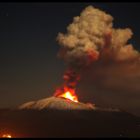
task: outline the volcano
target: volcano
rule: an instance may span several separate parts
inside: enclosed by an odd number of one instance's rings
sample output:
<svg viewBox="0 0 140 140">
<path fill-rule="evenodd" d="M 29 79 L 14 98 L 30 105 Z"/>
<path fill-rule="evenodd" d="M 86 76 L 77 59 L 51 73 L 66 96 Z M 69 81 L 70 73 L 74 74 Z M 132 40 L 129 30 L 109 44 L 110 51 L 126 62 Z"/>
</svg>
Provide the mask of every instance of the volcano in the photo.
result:
<svg viewBox="0 0 140 140">
<path fill-rule="evenodd" d="M 34 109 L 38 110 L 47 109 L 62 110 L 94 110 L 95 108 L 94 104 L 87 103 L 87 104 L 79 102 L 74 102 L 68 99 L 67 99 L 60 97 L 52 97 L 54 96 L 51 97 L 42 99 L 35 101 L 31 101 L 23 104 L 19 106 L 19 109 Z"/>
</svg>

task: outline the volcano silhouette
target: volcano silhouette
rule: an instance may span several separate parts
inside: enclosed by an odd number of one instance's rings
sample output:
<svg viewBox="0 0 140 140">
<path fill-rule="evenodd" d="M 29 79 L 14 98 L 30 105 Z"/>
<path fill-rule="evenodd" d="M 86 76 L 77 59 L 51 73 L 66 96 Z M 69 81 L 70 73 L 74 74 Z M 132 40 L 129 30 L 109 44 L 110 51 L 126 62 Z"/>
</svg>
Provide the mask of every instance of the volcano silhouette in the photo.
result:
<svg viewBox="0 0 140 140">
<path fill-rule="evenodd" d="M 16 132 L 15 137 L 42 138 L 59 138 L 88 137 L 140 137 L 140 126 L 139 128 L 140 121 L 140 117 L 135 116 L 127 112 L 123 111 L 119 109 L 95 107 L 93 104 L 89 104 L 78 102 L 74 102 L 70 100 L 63 98 L 53 96 L 35 101 L 31 101 L 23 104 L 18 107 L 18 109 L 12 110 L 0 110 L 0 125 L 2 129 L 7 128 L 11 132 L 12 130 Z"/>
</svg>

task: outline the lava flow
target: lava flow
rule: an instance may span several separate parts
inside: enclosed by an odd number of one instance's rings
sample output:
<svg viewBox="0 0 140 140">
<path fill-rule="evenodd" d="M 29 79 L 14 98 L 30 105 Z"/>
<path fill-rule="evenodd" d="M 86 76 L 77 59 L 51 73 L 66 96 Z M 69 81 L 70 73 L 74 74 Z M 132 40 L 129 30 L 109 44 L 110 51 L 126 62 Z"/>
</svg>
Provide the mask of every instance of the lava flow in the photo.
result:
<svg viewBox="0 0 140 140">
<path fill-rule="evenodd" d="M 58 89 L 55 94 L 56 97 L 64 98 L 70 100 L 74 102 L 79 102 L 78 99 L 77 95 L 75 93 L 75 89 L 70 88 L 66 87 L 62 88 L 64 89 Z"/>
</svg>

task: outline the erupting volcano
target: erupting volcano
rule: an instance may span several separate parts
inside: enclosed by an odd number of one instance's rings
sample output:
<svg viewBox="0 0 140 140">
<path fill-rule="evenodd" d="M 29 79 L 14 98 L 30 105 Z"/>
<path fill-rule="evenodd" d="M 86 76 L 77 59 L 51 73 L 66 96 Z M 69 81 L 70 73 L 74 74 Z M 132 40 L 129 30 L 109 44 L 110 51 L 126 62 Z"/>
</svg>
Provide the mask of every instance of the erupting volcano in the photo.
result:
<svg viewBox="0 0 140 140">
<path fill-rule="evenodd" d="M 134 48 L 131 43 L 135 43 L 140 50 L 138 39 L 140 35 L 140 27 L 139 20 L 140 6 L 136 3 L 131 6 L 128 3 L 124 4 L 108 3 L 110 4 L 92 2 L 87 4 L 61 3 L 63 4 L 53 3 L 30 3 L 16 4 L 4 3 L 0 4 L 1 32 L 1 37 L 0 62 L 1 66 L 0 71 L 0 138 L 93 138 L 101 138 L 106 137 L 111 138 L 140 137 L 140 52 Z M 130 40 L 133 33 L 129 27 L 121 28 L 125 23 L 135 28 L 136 33 L 134 42 Z M 99 6 L 99 7 L 110 11 L 112 15 L 108 13 L 91 5 Z M 121 21 L 114 25 L 113 20 L 113 16 Z M 92 6 L 88 6 L 80 12 L 81 8 L 89 4 Z M 80 13 L 70 19 L 74 13 Z M 68 21 L 72 21 L 65 27 Z M 56 39 L 57 44 L 53 41 Z"/>
<path fill-rule="evenodd" d="M 113 17 L 105 12 L 93 7 L 94 6 L 88 6 L 82 11 L 80 15 L 73 18 L 73 22 L 67 26 L 67 33 L 58 33 L 57 39 L 56 39 L 58 43 L 61 47 L 58 53 L 58 57 L 64 60 L 67 66 L 63 76 L 63 82 L 60 86 L 55 92 L 53 97 L 47 98 L 41 100 L 28 102 L 20 106 L 21 109 L 27 108 L 42 109 L 46 108 L 61 109 L 93 109 L 95 108 L 93 104 L 88 104 L 80 103 L 76 94 L 76 89 L 80 80 L 81 80 L 84 71 L 91 68 L 92 66 L 96 67 L 96 71 L 102 68 L 105 64 L 118 64 L 122 63 L 123 64 L 135 61 L 139 62 L 139 53 L 135 50 L 131 44 L 127 44 L 127 42 L 131 37 L 133 33 L 130 28 L 122 29 L 115 29 L 113 26 Z"/>
<path fill-rule="evenodd" d="M 56 89 L 56 91 L 54 95 L 56 97 L 64 98 L 70 100 L 74 102 L 79 102 L 78 100 L 78 96 L 76 94 L 76 88 L 77 84 L 80 79 L 80 75 L 71 69 L 69 68 L 65 73 L 63 77 L 64 83 L 60 88 Z"/>
</svg>

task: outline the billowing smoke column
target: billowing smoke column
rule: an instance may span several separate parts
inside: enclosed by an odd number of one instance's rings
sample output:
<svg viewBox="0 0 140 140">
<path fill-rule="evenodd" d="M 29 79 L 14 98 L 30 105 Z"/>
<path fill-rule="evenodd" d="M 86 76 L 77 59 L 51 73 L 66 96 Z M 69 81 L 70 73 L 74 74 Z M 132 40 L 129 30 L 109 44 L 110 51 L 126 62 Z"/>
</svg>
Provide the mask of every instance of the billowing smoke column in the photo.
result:
<svg viewBox="0 0 140 140">
<path fill-rule="evenodd" d="M 57 40 L 61 47 L 58 56 L 64 60 L 68 66 L 68 67 L 65 74 L 64 75 L 64 85 L 71 88 L 75 88 L 77 83 L 80 79 L 80 75 L 81 71 L 88 67 L 92 64 L 96 62 L 96 63 L 104 61 L 117 62 L 123 62 L 138 59 L 139 57 L 139 53 L 135 50 L 131 44 L 127 44 L 127 41 L 131 38 L 132 34 L 132 30 L 128 28 L 124 29 L 117 29 L 113 28 L 113 17 L 105 12 L 93 7 L 94 6 L 88 6 L 81 12 L 80 16 L 77 16 L 73 18 L 73 22 L 67 27 L 67 32 L 66 34 L 60 33 L 58 34 L 57 39 Z"/>
</svg>

